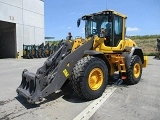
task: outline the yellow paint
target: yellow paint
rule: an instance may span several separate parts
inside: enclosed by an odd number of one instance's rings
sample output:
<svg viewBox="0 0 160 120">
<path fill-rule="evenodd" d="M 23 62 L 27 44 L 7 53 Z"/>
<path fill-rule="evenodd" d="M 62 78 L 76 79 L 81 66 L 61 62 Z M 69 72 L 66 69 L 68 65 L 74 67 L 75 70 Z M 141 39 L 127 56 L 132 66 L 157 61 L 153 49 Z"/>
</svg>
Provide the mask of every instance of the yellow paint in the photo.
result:
<svg viewBox="0 0 160 120">
<path fill-rule="evenodd" d="M 70 76 L 69 75 L 68 71 L 65 69 L 64 68 L 63 73 L 65 76 L 66 77 Z"/>
<path fill-rule="evenodd" d="M 26 53 L 26 50 L 23 50 L 23 54 L 25 57 Z"/>
<path fill-rule="evenodd" d="M 135 78 L 138 78 L 139 77 L 141 72 L 139 71 L 141 71 L 140 68 L 141 70 L 140 65 L 139 63 L 136 63 L 133 68 L 133 73 Z"/>
<path fill-rule="evenodd" d="M 142 67 L 146 67 L 148 64 L 148 56 L 144 56 L 144 62 L 142 66 Z"/>
<path fill-rule="evenodd" d="M 35 53 L 34 49 L 33 51 L 32 49 L 32 55 L 36 54 Z"/>
<path fill-rule="evenodd" d="M 45 51 L 48 56 L 49 54 L 49 50 L 47 50 Z"/>
<path fill-rule="evenodd" d="M 91 90 L 98 90 L 102 85 L 104 79 L 103 72 L 100 68 L 94 68 L 90 73 L 88 79 L 88 84 Z"/>
<path fill-rule="evenodd" d="M 113 72 L 119 71 L 120 72 L 124 72 L 122 73 L 126 72 L 125 62 L 124 61 L 124 57 L 120 54 L 108 54 L 106 55 L 111 68 L 110 69 L 110 75 L 113 75 L 115 73 Z"/>
<path fill-rule="evenodd" d="M 121 52 L 127 47 L 132 47 L 137 46 L 135 42 L 130 39 L 126 40 L 120 40 L 119 44 L 115 47 L 110 46 L 106 46 L 104 43 L 104 41 L 107 39 L 103 38 L 99 38 L 97 35 L 95 38 L 94 36 L 94 41 L 93 48 L 94 50 L 103 52 L 104 53 L 108 53 Z"/>
<path fill-rule="evenodd" d="M 83 42 L 81 38 L 78 38 L 73 41 L 74 42 L 72 47 L 72 51 L 73 51 L 79 47 L 81 45 L 82 45 Z"/>
<path fill-rule="evenodd" d="M 17 59 L 20 59 L 21 58 L 19 52 L 17 52 Z"/>
</svg>

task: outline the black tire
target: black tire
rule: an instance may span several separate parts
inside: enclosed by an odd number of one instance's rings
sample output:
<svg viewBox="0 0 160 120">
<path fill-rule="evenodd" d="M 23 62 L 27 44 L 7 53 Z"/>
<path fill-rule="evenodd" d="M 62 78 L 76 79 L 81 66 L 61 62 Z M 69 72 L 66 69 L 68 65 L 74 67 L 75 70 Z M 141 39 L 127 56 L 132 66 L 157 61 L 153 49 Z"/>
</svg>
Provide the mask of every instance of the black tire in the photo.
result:
<svg viewBox="0 0 160 120">
<path fill-rule="evenodd" d="M 30 55 L 30 59 L 33 59 L 35 57 L 32 55 Z"/>
<path fill-rule="evenodd" d="M 27 59 L 30 59 L 30 55 L 27 55 Z"/>
<path fill-rule="evenodd" d="M 45 58 L 45 56 L 43 52 L 42 54 L 42 58 Z"/>
<path fill-rule="evenodd" d="M 44 52 L 44 57 L 47 58 L 47 54 L 45 53 Z"/>
<path fill-rule="evenodd" d="M 127 82 L 125 83 L 132 85 L 136 84 L 140 81 L 142 73 L 142 63 L 141 58 L 137 55 L 135 55 L 131 57 L 130 65 L 129 65 L 126 73 L 127 75 L 127 79 L 123 82 Z M 136 72 L 135 74 L 134 68 L 136 68 Z"/>
<path fill-rule="evenodd" d="M 87 100 L 92 100 L 97 98 L 101 96 L 104 91 L 105 90 L 108 83 L 108 70 L 107 66 L 104 61 L 96 57 L 91 56 L 87 56 L 78 61 L 73 70 L 71 78 L 72 85 L 75 92 L 80 98 Z M 88 76 L 92 76 L 90 75 L 93 70 L 95 70 L 96 69 L 101 71 L 101 77 L 97 76 L 100 74 L 96 74 L 96 82 L 94 81 L 96 84 L 99 80 L 99 77 L 101 80 L 100 85 L 97 89 L 93 90 L 90 86 L 91 84 L 92 82 L 90 81 L 91 83 L 89 83 L 89 78 L 92 79 Z"/>
<path fill-rule="evenodd" d="M 38 58 L 38 54 L 36 54 L 35 57 Z"/>
<path fill-rule="evenodd" d="M 41 54 L 39 52 L 38 57 L 38 58 L 42 58 Z"/>
</svg>

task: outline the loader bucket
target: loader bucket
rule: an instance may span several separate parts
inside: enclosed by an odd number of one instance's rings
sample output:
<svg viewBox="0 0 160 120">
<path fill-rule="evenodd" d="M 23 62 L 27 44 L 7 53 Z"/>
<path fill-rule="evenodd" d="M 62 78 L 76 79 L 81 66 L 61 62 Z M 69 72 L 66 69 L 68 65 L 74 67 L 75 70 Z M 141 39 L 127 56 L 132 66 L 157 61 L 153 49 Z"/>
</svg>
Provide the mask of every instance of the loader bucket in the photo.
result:
<svg viewBox="0 0 160 120">
<path fill-rule="evenodd" d="M 36 88 L 36 74 L 30 73 L 29 72 L 29 71 L 25 69 L 22 73 L 22 80 L 20 85 L 17 89 L 17 92 L 18 94 L 23 96 L 26 97 L 29 102 L 32 102 L 32 97 L 35 92 Z"/>
<path fill-rule="evenodd" d="M 26 90 L 31 94 L 35 91 L 35 86 L 36 88 L 35 81 L 35 76 L 34 74 L 33 79 L 27 80 L 27 79 L 23 74 L 22 80 L 22 84 L 21 82 L 20 88 L 22 88 Z"/>
</svg>

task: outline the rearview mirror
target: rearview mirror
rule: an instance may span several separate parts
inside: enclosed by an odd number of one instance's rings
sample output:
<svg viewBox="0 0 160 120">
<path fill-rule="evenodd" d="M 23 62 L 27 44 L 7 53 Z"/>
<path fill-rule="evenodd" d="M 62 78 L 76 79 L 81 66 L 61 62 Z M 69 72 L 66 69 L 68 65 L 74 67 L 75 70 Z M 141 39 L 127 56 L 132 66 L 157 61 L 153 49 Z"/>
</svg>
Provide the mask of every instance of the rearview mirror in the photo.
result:
<svg viewBox="0 0 160 120">
<path fill-rule="evenodd" d="M 81 26 L 80 25 L 81 19 L 80 17 L 77 21 L 77 27 Z"/>
</svg>

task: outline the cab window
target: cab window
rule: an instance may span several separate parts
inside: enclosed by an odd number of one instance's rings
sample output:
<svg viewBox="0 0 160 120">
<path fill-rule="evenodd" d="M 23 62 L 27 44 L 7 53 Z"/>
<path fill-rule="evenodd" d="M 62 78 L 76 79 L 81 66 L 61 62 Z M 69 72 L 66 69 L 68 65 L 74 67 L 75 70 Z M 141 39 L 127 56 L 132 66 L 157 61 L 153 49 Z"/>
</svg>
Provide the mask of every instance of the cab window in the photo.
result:
<svg viewBox="0 0 160 120">
<path fill-rule="evenodd" d="M 115 20 L 114 18 L 115 22 L 114 28 L 115 26 L 114 31 L 114 46 L 117 46 L 120 40 L 122 40 L 122 24 L 123 20 L 122 22 L 122 17 L 118 16 L 115 16 Z"/>
</svg>

